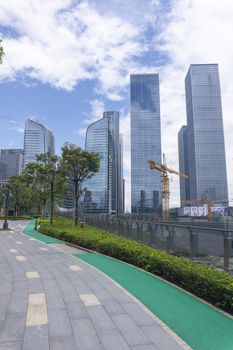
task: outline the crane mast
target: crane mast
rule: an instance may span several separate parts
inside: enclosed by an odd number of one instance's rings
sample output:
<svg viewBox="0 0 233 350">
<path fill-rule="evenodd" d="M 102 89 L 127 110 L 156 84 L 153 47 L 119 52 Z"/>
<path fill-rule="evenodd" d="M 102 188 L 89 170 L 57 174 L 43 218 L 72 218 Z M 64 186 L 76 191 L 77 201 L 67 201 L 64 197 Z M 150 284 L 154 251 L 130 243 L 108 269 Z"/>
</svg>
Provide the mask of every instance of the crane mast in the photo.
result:
<svg viewBox="0 0 233 350">
<path fill-rule="evenodd" d="M 157 170 L 161 172 L 162 184 L 162 200 L 163 216 L 163 220 L 165 221 L 169 221 L 170 213 L 169 208 L 171 207 L 169 206 L 170 194 L 169 181 L 170 181 L 169 177 L 169 173 L 175 174 L 182 177 L 187 178 L 188 178 L 188 176 L 182 173 L 172 169 L 168 168 L 167 165 L 166 161 L 165 154 L 163 154 L 163 163 L 161 164 L 155 161 L 151 160 L 148 161 L 151 170 L 152 169 Z"/>
</svg>

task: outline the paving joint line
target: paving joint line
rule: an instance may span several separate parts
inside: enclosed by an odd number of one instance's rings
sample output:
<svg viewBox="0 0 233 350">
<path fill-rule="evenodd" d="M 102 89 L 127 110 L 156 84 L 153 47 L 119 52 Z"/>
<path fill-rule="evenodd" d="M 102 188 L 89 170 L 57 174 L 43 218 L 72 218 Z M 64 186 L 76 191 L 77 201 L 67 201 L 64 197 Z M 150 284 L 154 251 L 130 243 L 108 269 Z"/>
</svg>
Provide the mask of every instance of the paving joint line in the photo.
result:
<svg viewBox="0 0 233 350">
<path fill-rule="evenodd" d="M 62 251 L 56 247 L 51 247 L 54 249 L 60 251 L 65 254 L 79 260 L 81 262 L 82 262 L 93 269 L 94 269 L 100 273 L 108 279 L 114 284 L 118 287 L 137 304 L 146 313 L 154 320 L 156 324 L 160 326 L 164 331 L 170 335 L 172 339 L 176 341 L 184 350 L 194 350 L 180 337 L 169 327 L 152 312 L 142 303 L 135 297 L 123 287 L 119 284 L 113 279 L 103 272 L 94 266 L 88 263 L 69 253 Z M 46 245 L 48 244 L 37 239 L 36 240 Z M 138 268 L 134 266 L 127 263 L 126 264 L 132 267 L 136 268 Z M 147 271 L 140 269 L 138 270 L 149 273 Z M 27 235 L 22 232 L 20 233 L 28 237 L 28 235 Z M 96 253 L 96 252 L 89 250 L 88 251 L 92 253 Z M 163 282 L 167 282 L 167 281 L 160 278 Z M 111 257 L 108 257 L 114 260 L 118 260 Z M 154 275 L 150 273 L 153 277 L 158 277 Z M 167 283 L 171 284 L 174 288 L 174 285 L 169 282 Z M 99 253 L 101 255 L 106 256 L 106 255 Z M 76 248 L 78 246 L 72 245 Z M 28 225 L 26 224 L 24 228 Z M 191 295 L 193 294 L 189 293 L 187 293 Z M 182 291 L 187 292 L 185 291 L 181 289 Z M 208 304 L 211 306 L 213 305 Z"/>
</svg>

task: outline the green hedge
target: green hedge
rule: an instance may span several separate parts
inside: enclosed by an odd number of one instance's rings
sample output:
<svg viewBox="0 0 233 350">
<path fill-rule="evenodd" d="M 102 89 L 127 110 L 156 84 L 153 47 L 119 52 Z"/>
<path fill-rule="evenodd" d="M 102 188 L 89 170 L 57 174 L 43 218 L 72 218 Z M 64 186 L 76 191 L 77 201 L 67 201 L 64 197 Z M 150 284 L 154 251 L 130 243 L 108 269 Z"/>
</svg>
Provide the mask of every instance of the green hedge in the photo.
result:
<svg viewBox="0 0 233 350">
<path fill-rule="evenodd" d="M 70 220 L 62 218 L 56 218 L 53 225 L 43 221 L 39 221 L 40 226 L 39 230 L 40 232 L 51 236 L 101 253 L 124 261 L 157 275 L 183 288 L 199 297 L 228 312 L 233 314 L 233 277 L 223 271 L 219 271 L 205 265 L 197 264 L 190 260 L 170 255 L 137 242 L 128 240 L 124 238 L 105 232 L 93 227 L 87 226 L 83 228 L 73 228 Z"/>
</svg>

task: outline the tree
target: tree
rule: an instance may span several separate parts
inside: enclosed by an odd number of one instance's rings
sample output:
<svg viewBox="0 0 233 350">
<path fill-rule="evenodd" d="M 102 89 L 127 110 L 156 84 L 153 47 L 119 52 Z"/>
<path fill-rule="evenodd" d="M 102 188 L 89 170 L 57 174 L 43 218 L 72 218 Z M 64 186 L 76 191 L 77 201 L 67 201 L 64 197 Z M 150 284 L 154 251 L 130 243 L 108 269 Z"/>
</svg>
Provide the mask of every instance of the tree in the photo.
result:
<svg viewBox="0 0 233 350">
<path fill-rule="evenodd" d="M 8 186 L 11 196 L 11 205 L 14 209 L 14 216 L 16 217 L 19 213 L 20 212 L 22 207 L 25 207 L 25 201 L 28 192 L 27 185 L 23 176 L 21 175 L 17 175 L 19 176 L 13 176 L 9 177 L 8 182 Z"/>
<path fill-rule="evenodd" d="M 2 62 L 2 56 L 4 55 L 4 51 L 2 45 L 1 44 L 2 40 L 0 38 L 0 65 Z"/>
<path fill-rule="evenodd" d="M 48 153 L 44 154 L 40 154 L 36 156 L 36 162 L 27 164 L 24 173 L 27 179 L 29 184 L 34 188 L 38 195 L 42 206 L 42 218 L 45 218 L 45 212 L 47 203 L 50 202 L 50 223 L 53 224 L 54 209 L 54 205 L 55 199 L 60 199 L 64 194 L 66 190 L 66 180 L 62 177 L 59 166 L 59 158 Z"/>
<path fill-rule="evenodd" d="M 98 154 L 94 152 L 90 152 L 83 150 L 79 147 L 74 149 L 70 149 L 65 146 L 62 150 L 61 167 L 67 179 L 72 181 L 74 185 L 74 209 L 73 222 L 74 226 L 77 225 L 78 221 L 79 200 L 82 193 L 82 185 L 83 181 L 92 177 L 95 173 L 99 171 L 100 162 L 100 158 Z"/>
</svg>

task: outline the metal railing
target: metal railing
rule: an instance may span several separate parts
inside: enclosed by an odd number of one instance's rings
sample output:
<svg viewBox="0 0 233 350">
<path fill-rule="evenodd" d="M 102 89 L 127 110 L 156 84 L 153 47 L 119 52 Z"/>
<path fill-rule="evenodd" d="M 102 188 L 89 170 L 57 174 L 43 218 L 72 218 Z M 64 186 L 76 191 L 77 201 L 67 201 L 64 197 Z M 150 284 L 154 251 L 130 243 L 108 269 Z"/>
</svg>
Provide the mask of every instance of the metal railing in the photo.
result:
<svg viewBox="0 0 233 350">
<path fill-rule="evenodd" d="M 232 247 L 233 233 L 233 229 L 228 227 L 223 223 L 203 223 L 193 222 L 192 224 L 185 222 L 184 223 L 162 222 L 154 220 L 135 220 L 124 218 L 107 218 L 94 216 L 96 217 L 86 217 L 86 222 L 91 225 L 101 229 L 142 243 L 150 246 L 156 249 L 168 251 L 166 253 L 182 256 L 211 265 L 229 272 L 233 273 Z"/>
</svg>

